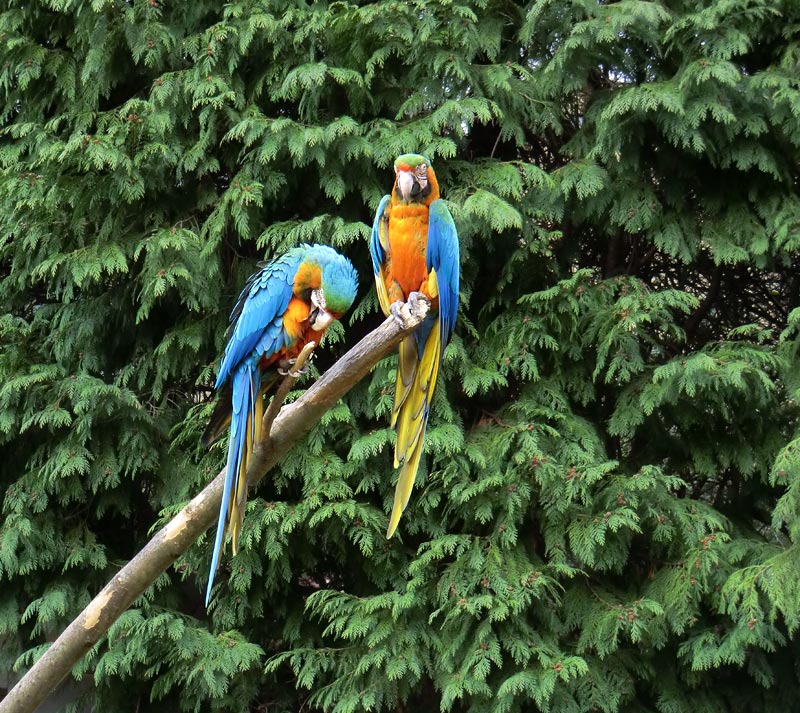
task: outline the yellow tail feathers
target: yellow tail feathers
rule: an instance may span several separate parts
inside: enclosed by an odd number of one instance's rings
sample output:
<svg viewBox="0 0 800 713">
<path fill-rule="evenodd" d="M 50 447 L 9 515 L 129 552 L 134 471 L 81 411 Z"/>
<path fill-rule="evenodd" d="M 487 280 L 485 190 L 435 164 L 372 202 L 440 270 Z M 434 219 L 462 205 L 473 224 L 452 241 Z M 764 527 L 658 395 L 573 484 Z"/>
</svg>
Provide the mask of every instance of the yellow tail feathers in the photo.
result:
<svg viewBox="0 0 800 713">
<path fill-rule="evenodd" d="M 420 437 L 410 458 L 404 463 L 397 482 L 392 510 L 387 531 L 387 539 L 392 537 L 399 523 L 402 514 L 410 498 L 419 464 L 423 448 L 423 438 Z"/>
<path fill-rule="evenodd" d="M 249 463 L 251 459 L 254 447 L 260 441 L 264 407 L 262 394 L 258 394 L 255 399 L 254 410 L 254 418 L 248 414 L 246 425 L 245 448 L 230 505 L 226 530 L 230 533 L 232 553 L 235 557 L 238 552 L 238 543 L 246 508 L 248 485 L 246 474 Z"/>
<path fill-rule="evenodd" d="M 439 325 L 435 324 L 429 334 L 420 360 L 418 356 L 415 338 L 410 335 L 401 342 L 392 423 L 396 428 L 395 467 L 402 466 L 396 488 L 391 516 L 386 538 L 392 538 L 402 514 L 409 501 L 422 453 L 424 437 L 431 400 L 438 375 L 442 349 Z"/>
</svg>

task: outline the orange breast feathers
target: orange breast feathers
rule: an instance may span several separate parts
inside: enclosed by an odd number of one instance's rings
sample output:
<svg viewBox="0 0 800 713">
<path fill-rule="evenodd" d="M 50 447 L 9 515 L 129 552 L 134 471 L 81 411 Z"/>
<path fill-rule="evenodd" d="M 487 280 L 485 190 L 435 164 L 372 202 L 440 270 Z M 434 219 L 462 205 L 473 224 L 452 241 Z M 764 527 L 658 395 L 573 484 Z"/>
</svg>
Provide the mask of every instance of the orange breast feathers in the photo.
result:
<svg viewBox="0 0 800 713">
<path fill-rule="evenodd" d="M 309 320 L 310 307 L 306 302 L 296 297 L 292 297 L 283 318 L 283 326 L 290 339 L 290 344 L 267 357 L 261 357 L 260 368 L 266 369 L 282 360 L 295 358 L 309 341 L 314 341 L 318 344 L 324 332 L 318 332 L 312 329 Z"/>
<path fill-rule="evenodd" d="M 388 287 L 396 283 L 400 288 L 402 295 L 390 295 L 390 300 L 406 300 L 411 292 L 420 291 L 430 297 L 427 288 L 428 271 L 426 265 L 426 256 L 428 237 L 428 207 L 423 204 L 395 204 L 390 207 L 388 230 L 389 245 L 387 278 L 386 283 Z"/>
</svg>

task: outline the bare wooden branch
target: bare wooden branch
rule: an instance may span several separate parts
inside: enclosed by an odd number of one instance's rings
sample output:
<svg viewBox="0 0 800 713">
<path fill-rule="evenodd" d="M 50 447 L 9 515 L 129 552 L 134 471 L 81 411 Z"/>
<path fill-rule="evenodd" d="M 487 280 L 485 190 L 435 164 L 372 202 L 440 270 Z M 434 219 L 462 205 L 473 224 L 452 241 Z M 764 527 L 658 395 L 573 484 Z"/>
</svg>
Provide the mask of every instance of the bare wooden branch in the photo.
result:
<svg viewBox="0 0 800 713">
<path fill-rule="evenodd" d="M 264 439 L 269 439 L 269 435 L 273 424 L 291 388 L 299 377 L 306 361 L 317 344 L 312 341 L 305 345 L 291 367 L 287 372 L 285 377 L 272 397 L 268 407 L 263 416 L 261 430 Z"/>
<path fill-rule="evenodd" d="M 114 621 L 215 521 L 220 504 L 224 477 L 224 469 L 162 529 L 146 545 L 104 588 L 65 630 L 0 703 L 0 713 L 32 713 L 74 666 L 105 633 Z M 314 383 L 297 401 L 282 408 L 272 424 L 270 437 L 256 445 L 248 471 L 248 482 L 255 485 L 326 412 L 400 342 L 404 335 L 423 320 L 428 309 L 428 302 L 421 299 L 416 310 L 406 304 L 401 312 L 406 322 L 404 326 L 390 317 L 378 328 L 363 338 Z"/>
</svg>

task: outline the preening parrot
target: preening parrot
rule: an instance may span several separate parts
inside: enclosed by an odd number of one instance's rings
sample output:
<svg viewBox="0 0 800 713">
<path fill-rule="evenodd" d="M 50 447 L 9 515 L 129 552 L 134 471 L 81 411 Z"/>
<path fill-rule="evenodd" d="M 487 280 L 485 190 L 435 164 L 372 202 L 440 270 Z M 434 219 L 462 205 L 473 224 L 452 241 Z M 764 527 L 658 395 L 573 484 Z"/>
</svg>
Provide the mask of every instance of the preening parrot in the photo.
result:
<svg viewBox="0 0 800 713">
<path fill-rule="evenodd" d="M 274 259 L 249 278 L 231 314 L 231 327 L 215 385 L 222 393 L 203 437 L 206 446 L 216 440 L 230 423 L 230 430 L 225 480 L 206 596 L 206 606 L 210 599 L 214 579 L 226 534 L 230 532 L 233 555 L 237 553 L 247 494 L 246 470 L 255 443 L 259 442 L 263 410 L 263 397 L 279 380 L 279 369 L 286 368 L 309 341 L 318 342 L 329 325 L 349 310 L 357 291 L 357 275 L 350 261 L 328 246 L 303 244 Z"/>
<path fill-rule="evenodd" d="M 459 304 L 459 244 L 455 224 L 445 203 L 440 199 L 437 179 L 428 159 L 418 154 L 404 154 L 395 160 L 395 182 L 391 195 L 384 196 L 379 205 L 373 226 L 370 245 L 379 301 L 385 316 L 394 313 L 393 306 L 396 302 L 414 301 L 418 291 L 431 300 L 431 308 L 423 323 L 401 342 L 393 411 L 391 423 L 396 428 L 395 467 L 402 467 L 397 484 L 386 538 L 391 537 L 409 500 L 422 452 L 426 426 L 443 352 L 453 333 Z"/>
</svg>

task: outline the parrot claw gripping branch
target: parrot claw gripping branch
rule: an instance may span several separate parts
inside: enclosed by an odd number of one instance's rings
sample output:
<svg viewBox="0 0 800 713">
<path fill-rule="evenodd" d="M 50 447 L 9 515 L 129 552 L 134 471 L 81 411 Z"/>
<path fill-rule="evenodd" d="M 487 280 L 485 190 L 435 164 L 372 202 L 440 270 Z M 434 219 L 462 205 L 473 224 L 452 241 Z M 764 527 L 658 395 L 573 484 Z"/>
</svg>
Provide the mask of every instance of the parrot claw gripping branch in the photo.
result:
<svg viewBox="0 0 800 713">
<path fill-rule="evenodd" d="M 308 368 L 303 365 L 298 367 L 294 365 L 298 362 L 298 358 L 280 360 L 277 371 L 281 376 L 291 376 L 295 378 L 298 378 L 308 372 Z M 308 342 L 312 345 L 312 349 L 317 345 L 312 342 Z"/>
<path fill-rule="evenodd" d="M 407 302 L 395 302 L 390 305 L 390 314 L 399 324 L 402 328 L 406 328 L 409 323 L 412 319 L 412 313 L 426 315 L 430 307 L 430 301 L 424 294 L 417 292 L 410 294 Z"/>
</svg>

